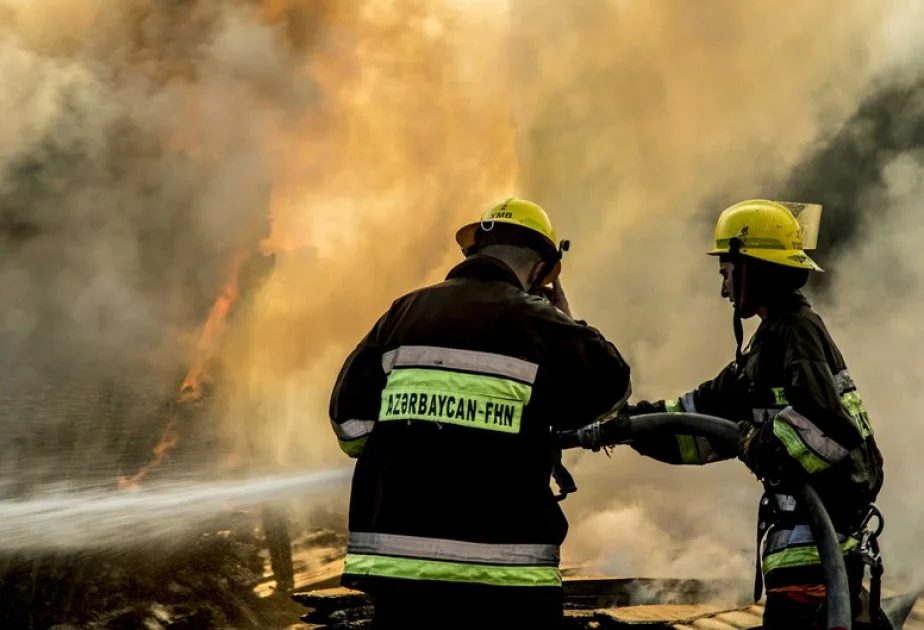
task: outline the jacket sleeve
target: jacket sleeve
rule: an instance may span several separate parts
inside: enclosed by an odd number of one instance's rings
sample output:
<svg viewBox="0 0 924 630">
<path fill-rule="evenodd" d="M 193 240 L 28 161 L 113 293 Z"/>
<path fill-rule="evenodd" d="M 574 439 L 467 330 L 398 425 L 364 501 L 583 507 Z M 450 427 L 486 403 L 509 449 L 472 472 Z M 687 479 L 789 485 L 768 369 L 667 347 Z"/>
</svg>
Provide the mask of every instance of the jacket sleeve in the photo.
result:
<svg viewBox="0 0 924 630">
<path fill-rule="evenodd" d="M 381 341 L 388 313 L 386 313 L 348 356 L 339 373 L 332 392 L 329 411 L 332 428 L 338 440 L 340 448 L 351 458 L 358 458 L 364 449 L 365 444 L 375 425 L 379 415 L 381 400 L 381 394 L 387 382 L 382 365 L 382 346 Z"/>
<path fill-rule="evenodd" d="M 820 334 L 813 326 L 793 325 L 781 330 L 779 343 L 783 354 L 784 373 L 783 382 L 786 407 L 769 422 L 760 427 L 753 428 L 745 438 L 742 448 L 742 458 L 755 474 L 762 478 L 804 478 L 828 469 L 848 457 L 850 452 L 861 444 L 863 438 L 850 412 L 842 402 L 834 375 L 826 358 Z"/>
<path fill-rule="evenodd" d="M 624 406 L 631 394 L 631 368 L 613 343 L 609 341 L 596 329 L 580 320 L 571 323 L 567 334 L 560 330 L 552 334 L 568 343 L 565 349 L 559 353 L 560 358 L 556 367 L 556 388 L 559 393 L 552 408 L 551 423 L 553 430 L 569 430 L 581 428 L 604 416 L 614 413 Z"/>
<path fill-rule="evenodd" d="M 630 407 L 630 415 L 660 412 L 687 412 L 708 414 L 736 421 L 746 419 L 748 415 L 747 403 L 741 396 L 736 385 L 736 368 L 733 362 L 725 367 L 714 379 L 704 382 L 695 389 L 676 399 L 652 402 L 642 401 Z M 629 445 L 640 454 L 669 464 L 688 465 L 702 465 L 734 458 L 737 454 L 737 449 L 713 444 L 706 437 L 678 434 L 674 435 L 654 436 L 633 442 Z"/>
</svg>

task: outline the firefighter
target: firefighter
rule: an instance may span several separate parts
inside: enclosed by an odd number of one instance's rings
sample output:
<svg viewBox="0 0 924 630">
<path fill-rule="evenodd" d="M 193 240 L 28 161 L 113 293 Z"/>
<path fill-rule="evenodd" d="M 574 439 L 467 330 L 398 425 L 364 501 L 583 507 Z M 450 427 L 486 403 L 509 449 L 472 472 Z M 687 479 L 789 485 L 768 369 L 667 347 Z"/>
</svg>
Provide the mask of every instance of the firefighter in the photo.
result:
<svg viewBox="0 0 924 630">
<path fill-rule="evenodd" d="M 462 227 L 455 237 L 465 257 L 441 282 L 398 298 L 347 358 L 332 391 L 330 413 L 333 429 L 345 454 L 357 459 L 350 498 L 349 540 L 342 585 L 371 594 L 375 605 L 373 628 L 559 628 L 563 620 L 563 594 L 558 555 L 569 526 L 549 484 L 554 462 L 560 457 L 551 431 L 576 428 L 623 407 L 630 395 L 630 369 L 616 348 L 595 329 L 572 318 L 559 279 L 562 251 L 546 212 L 532 202 L 510 198 L 484 211 L 479 221 Z"/>
<path fill-rule="evenodd" d="M 823 575 L 806 517 L 793 497 L 795 485 L 806 480 L 818 492 L 828 511 L 845 550 L 854 616 L 858 615 L 864 560 L 852 552 L 858 545 L 857 531 L 883 484 L 883 463 L 866 410 L 843 357 L 822 320 L 800 291 L 811 272 L 823 271 L 803 250 L 803 228 L 786 205 L 764 200 L 748 200 L 727 208 L 718 219 L 712 256 L 718 256 L 722 278 L 721 295 L 733 303 L 738 356 L 713 379 L 674 400 L 644 401 L 626 407 L 629 414 L 684 411 L 718 416 L 737 421 L 742 431 L 737 453 L 720 451 L 703 438 L 684 435 L 649 438 L 631 443 L 637 452 L 669 463 L 698 465 L 739 457 L 762 482 L 765 490 L 759 513 L 758 540 L 759 563 L 755 599 L 759 599 L 765 583 L 767 595 L 763 628 L 822 628 L 825 617 Z M 761 321 L 747 348 L 742 352 L 741 320 L 757 316 Z"/>
</svg>

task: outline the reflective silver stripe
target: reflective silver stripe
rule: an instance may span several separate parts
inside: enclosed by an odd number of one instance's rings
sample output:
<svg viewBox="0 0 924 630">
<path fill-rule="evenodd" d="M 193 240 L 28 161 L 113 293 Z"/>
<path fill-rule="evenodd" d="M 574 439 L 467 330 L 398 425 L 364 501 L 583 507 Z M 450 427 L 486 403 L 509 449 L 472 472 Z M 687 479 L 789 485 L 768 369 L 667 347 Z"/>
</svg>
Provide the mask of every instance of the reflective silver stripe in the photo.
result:
<svg viewBox="0 0 924 630">
<path fill-rule="evenodd" d="M 780 494 L 776 494 L 775 497 L 779 510 L 785 512 L 794 512 L 797 504 L 796 499 L 792 495 Z"/>
<path fill-rule="evenodd" d="M 707 438 L 700 436 L 694 436 L 694 440 L 696 445 L 700 461 L 705 464 L 719 461 L 722 459 L 711 446 Z"/>
<path fill-rule="evenodd" d="M 375 554 L 454 562 L 474 562 L 486 564 L 517 566 L 559 566 L 560 551 L 557 545 L 537 544 L 486 544 L 452 540 L 401 535 L 363 532 L 351 532 L 349 536 L 348 552 L 355 554 Z"/>
<path fill-rule="evenodd" d="M 438 367 L 491 375 L 509 378 L 528 384 L 534 384 L 539 366 L 534 363 L 512 357 L 491 353 L 430 346 L 402 346 L 394 350 L 384 353 L 382 357 L 382 364 L 386 375 L 397 367 Z"/>
<path fill-rule="evenodd" d="M 806 546 L 811 545 L 815 542 L 808 524 L 800 524 L 791 529 L 775 530 L 771 531 L 768 535 L 764 553 L 768 554 L 776 552 L 789 547 L 798 546 Z M 838 534 L 838 538 L 841 543 L 846 542 L 847 536 L 842 534 Z"/>
<path fill-rule="evenodd" d="M 801 439 L 816 453 L 832 464 L 842 461 L 850 452 L 833 440 L 825 436 L 816 425 L 789 406 L 779 413 L 779 417 L 787 421 L 798 433 Z"/>
<path fill-rule="evenodd" d="M 338 424 L 332 420 L 331 422 L 334 432 L 339 440 L 355 440 L 367 436 L 372 432 L 375 422 L 370 420 L 360 420 L 352 419 Z"/>
<path fill-rule="evenodd" d="M 681 402 L 685 411 L 689 413 L 696 413 L 696 407 L 694 401 L 693 392 L 689 392 L 681 396 Z"/>
<path fill-rule="evenodd" d="M 783 407 L 768 407 L 764 408 L 752 408 L 752 417 L 755 424 L 761 425 L 771 420 L 783 410 Z"/>
<path fill-rule="evenodd" d="M 856 386 L 848 370 L 844 369 L 839 372 L 835 375 L 835 383 L 838 391 L 838 395 L 842 395 L 849 389 L 856 389 Z"/>
</svg>

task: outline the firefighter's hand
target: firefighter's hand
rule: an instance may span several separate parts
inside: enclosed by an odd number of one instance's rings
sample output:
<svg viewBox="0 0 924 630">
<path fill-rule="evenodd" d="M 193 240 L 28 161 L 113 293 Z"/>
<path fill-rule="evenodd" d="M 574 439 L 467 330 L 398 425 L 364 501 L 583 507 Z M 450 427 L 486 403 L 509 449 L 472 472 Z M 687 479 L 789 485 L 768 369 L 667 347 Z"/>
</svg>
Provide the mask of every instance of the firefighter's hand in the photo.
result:
<svg viewBox="0 0 924 630">
<path fill-rule="evenodd" d="M 659 409 L 657 405 L 647 401 L 640 401 L 634 405 L 630 404 L 626 406 L 625 411 L 626 415 L 632 416 L 655 413 L 659 411 L 664 411 L 663 406 Z"/>
<path fill-rule="evenodd" d="M 564 292 L 559 278 L 556 278 L 550 287 L 545 286 L 540 289 L 543 295 L 548 299 L 551 304 L 570 317 L 572 317 L 569 304 Z"/>
<path fill-rule="evenodd" d="M 738 442 L 738 458 L 755 474 L 759 475 L 758 469 L 759 465 L 758 456 L 760 448 L 759 441 L 759 429 L 752 422 L 739 422 L 740 436 Z"/>
</svg>

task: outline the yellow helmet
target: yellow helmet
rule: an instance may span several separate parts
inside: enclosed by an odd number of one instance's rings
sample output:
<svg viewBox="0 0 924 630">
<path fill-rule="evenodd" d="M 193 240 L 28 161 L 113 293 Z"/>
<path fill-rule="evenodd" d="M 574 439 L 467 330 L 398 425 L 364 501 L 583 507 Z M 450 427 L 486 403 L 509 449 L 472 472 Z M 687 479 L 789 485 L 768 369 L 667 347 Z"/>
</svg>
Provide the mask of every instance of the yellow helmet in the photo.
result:
<svg viewBox="0 0 924 630">
<path fill-rule="evenodd" d="M 723 211 L 716 224 L 714 249 L 707 254 L 715 256 L 729 253 L 732 239 L 737 238 L 739 242 L 739 254 L 775 264 L 822 272 L 822 268 L 805 253 L 803 226 L 788 207 L 780 202 L 764 200 L 748 200 L 734 204 Z"/>
<path fill-rule="evenodd" d="M 490 231 L 495 223 L 508 224 L 526 229 L 539 236 L 544 243 L 548 245 L 550 252 L 559 252 L 559 245 L 554 229 L 546 212 L 539 205 L 513 196 L 501 202 L 493 205 L 484 212 L 478 222 L 466 225 L 459 229 L 456 235 L 456 241 L 464 251 L 476 244 L 476 236 L 479 230 Z M 551 282 L 559 275 L 561 268 L 560 256 L 552 269 L 546 277 L 545 282 Z"/>
</svg>

